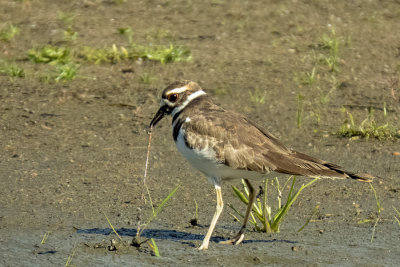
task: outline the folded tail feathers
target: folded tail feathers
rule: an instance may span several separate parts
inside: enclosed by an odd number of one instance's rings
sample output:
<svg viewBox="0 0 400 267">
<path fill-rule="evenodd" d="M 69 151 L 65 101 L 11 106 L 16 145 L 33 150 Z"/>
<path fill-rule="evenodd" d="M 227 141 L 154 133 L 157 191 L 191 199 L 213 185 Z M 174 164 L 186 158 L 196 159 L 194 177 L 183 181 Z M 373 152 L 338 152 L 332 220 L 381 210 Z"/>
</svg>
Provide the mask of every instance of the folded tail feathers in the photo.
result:
<svg viewBox="0 0 400 267">
<path fill-rule="evenodd" d="M 348 171 L 342 167 L 331 163 L 314 158 L 302 153 L 295 152 L 295 157 L 321 166 L 315 171 L 316 175 L 319 171 L 321 178 L 335 178 L 344 179 L 348 178 L 353 179 L 364 182 L 368 182 L 368 183 L 372 182 L 375 177 L 370 174 L 366 173 L 355 173 Z"/>
</svg>

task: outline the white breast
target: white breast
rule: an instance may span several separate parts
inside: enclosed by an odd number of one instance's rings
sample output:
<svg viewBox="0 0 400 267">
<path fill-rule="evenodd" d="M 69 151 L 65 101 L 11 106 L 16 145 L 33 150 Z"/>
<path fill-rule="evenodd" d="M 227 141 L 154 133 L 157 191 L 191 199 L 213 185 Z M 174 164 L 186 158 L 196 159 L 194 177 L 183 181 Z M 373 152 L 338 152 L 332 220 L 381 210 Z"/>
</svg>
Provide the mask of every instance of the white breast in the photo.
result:
<svg viewBox="0 0 400 267">
<path fill-rule="evenodd" d="M 176 141 L 176 145 L 179 152 L 188 160 L 191 165 L 203 173 L 209 178 L 211 178 L 213 183 L 218 182 L 218 185 L 221 179 L 228 178 L 251 178 L 260 177 L 259 173 L 242 170 L 234 169 L 216 161 L 216 154 L 212 147 L 208 147 L 202 150 L 196 149 L 192 149 L 186 146 L 184 137 L 185 131 L 181 127 Z M 186 122 L 191 121 L 187 117 Z"/>
</svg>

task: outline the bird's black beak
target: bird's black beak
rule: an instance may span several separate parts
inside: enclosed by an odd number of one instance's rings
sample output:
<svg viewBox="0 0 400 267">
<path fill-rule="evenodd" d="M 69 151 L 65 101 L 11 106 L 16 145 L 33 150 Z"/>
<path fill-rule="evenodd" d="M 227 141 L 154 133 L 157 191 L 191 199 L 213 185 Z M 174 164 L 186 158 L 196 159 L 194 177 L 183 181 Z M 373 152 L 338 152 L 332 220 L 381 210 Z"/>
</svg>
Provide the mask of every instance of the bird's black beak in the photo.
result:
<svg viewBox="0 0 400 267">
<path fill-rule="evenodd" d="M 150 126 L 150 130 L 168 113 L 167 108 L 168 110 L 168 106 L 164 105 L 165 106 L 160 107 L 156 114 L 155 115 L 150 123 L 149 128 Z"/>
</svg>

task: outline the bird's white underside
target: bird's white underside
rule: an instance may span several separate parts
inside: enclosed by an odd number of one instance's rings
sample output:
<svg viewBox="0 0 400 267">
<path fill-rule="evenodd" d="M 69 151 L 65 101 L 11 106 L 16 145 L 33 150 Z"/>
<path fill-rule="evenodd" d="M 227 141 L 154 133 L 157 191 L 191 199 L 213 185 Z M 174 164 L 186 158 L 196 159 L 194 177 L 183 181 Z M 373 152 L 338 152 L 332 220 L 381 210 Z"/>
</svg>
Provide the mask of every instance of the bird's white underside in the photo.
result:
<svg viewBox="0 0 400 267">
<path fill-rule="evenodd" d="M 235 169 L 225 165 L 216 161 L 216 153 L 212 147 L 207 147 L 201 150 L 197 149 L 192 149 L 186 146 L 184 137 L 185 131 L 181 128 L 177 137 L 176 145 L 179 152 L 187 159 L 190 164 L 204 174 L 209 178 L 210 182 L 217 186 L 221 185 L 221 180 L 226 179 L 257 178 L 264 176 L 257 172 L 253 172 L 245 170 Z M 190 117 L 185 119 L 186 122 L 190 121 Z"/>
</svg>

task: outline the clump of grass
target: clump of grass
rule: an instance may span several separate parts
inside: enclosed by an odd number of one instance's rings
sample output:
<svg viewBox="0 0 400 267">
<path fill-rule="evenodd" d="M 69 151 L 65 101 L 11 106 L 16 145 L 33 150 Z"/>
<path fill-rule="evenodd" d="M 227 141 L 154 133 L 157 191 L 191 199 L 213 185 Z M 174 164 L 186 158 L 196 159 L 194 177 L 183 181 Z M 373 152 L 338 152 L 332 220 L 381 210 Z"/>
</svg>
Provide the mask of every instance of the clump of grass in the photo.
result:
<svg viewBox="0 0 400 267">
<path fill-rule="evenodd" d="M 122 46 L 118 48 L 114 43 L 111 48 L 98 48 L 84 47 L 83 51 L 80 55 L 88 61 L 95 62 L 93 63 L 97 64 L 104 62 L 111 63 L 116 63 L 122 60 L 130 58 L 130 54 L 126 48 Z"/>
<path fill-rule="evenodd" d="M 0 65 L 0 74 L 9 76 L 10 77 L 16 77 L 21 78 L 25 77 L 25 73 L 24 69 L 13 63 L 4 63 Z"/>
<path fill-rule="evenodd" d="M 69 63 L 67 64 L 60 64 L 56 66 L 56 69 L 57 73 L 55 79 L 56 82 L 73 80 L 75 79 L 79 68 L 79 65 L 78 65 L 74 63 Z"/>
<path fill-rule="evenodd" d="M 265 185 L 264 196 L 262 201 L 258 195 L 254 204 L 249 221 L 255 228 L 259 232 L 266 232 L 268 233 L 280 231 L 280 226 L 289 210 L 300 194 L 302 190 L 312 185 L 318 178 L 313 179 L 308 183 L 304 185 L 304 184 L 294 193 L 294 189 L 296 178 L 297 177 L 291 175 L 282 188 L 277 177 L 271 182 L 278 194 L 277 201 L 277 208 L 273 213 L 272 206 L 268 201 L 268 180 L 265 178 Z M 234 186 L 232 186 L 234 193 L 241 201 L 247 205 L 249 193 L 244 180 L 242 180 L 244 189 L 244 193 Z M 292 182 L 285 205 L 282 203 L 282 191 L 290 180 L 292 178 Z M 235 208 L 231 204 L 229 206 L 236 214 L 243 218 L 244 216 Z M 235 216 L 231 214 L 235 219 L 239 221 Z"/>
<path fill-rule="evenodd" d="M 337 134 L 342 137 L 359 138 L 375 138 L 379 140 L 385 140 L 389 139 L 400 138 L 400 130 L 391 124 L 387 122 L 384 124 L 379 124 L 375 121 L 373 112 L 373 108 L 368 108 L 368 113 L 367 118 L 363 120 L 360 124 L 356 124 L 351 113 L 344 108 L 342 108 L 341 112 L 346 113 L 347 117 L 342 124 Z M 384 115 L 386 118 L 386 108 L 384 108 Z"/>
<path fill-rule="evenodd" d="M 190 50 L 182 46 L 178 46 L 172 44 L 168 47 L 162 46 L 151 46 L 147 47 L 143 46 L 133 46 L 133 54 L 137 53 L 137 56 L 143 59 L 153 60 L 154 61 L 158 61 L 163 64 L 167 63 L 180 62 L 186 62 L 192 59 Z"/>
<path fill-rule="evenodd" d="M 78 33 L 76 31 L 75 32 L 71 26 L 67 27 L 63 32 L 63 36 L 64 40 L 68 42 L 72 42 L 76 41 L 78 37 Z"/>
<path fill-rule="evenodd" d="M 19 27 L 14 25 L 11 23 L 6 23 L 0 30 L 0 40 L 3 41 L 8 42 L 12 41 L 15 37 L 17 35 L 20 33 L 20 29 Z"/>
<path fill-rule="evenodd" d="M 57 82 L 63 81 L 67 81 L 75 79 L 77 75 L 79 68 L 79 64 L 75 63 L 73 57 L 68 48 L 49 45 L 47 45 L 40 48 L 32 49 L 28 50 L 28 57 L 32 62 L 36 63 L 40 63 L 47 64 L 55 66 L 55 75 L 49 75 L 43 78 L 44 81 L 48 81 L 53 80 Z"/>
<path fill-rule="evenodd" d="M 70 50 L 65 47 L 60 47 L 49 45 L 47 45 L 40 48 L 32 49 L 31 48 L 28 52 L 28 58 L 35 63 L 61 64 L 65 64 L 69 62 L 71 60 L 70 57 Z"/>
<path fill-rule="evenodd" d="M 256 87 L 253 91 L 249 91 L 250 99 L 252 103 L 257 104 L 264 104 L 267 98 L 267 94 L 265 90 L 263 90 L 258 87 Z"/>
</svg>

